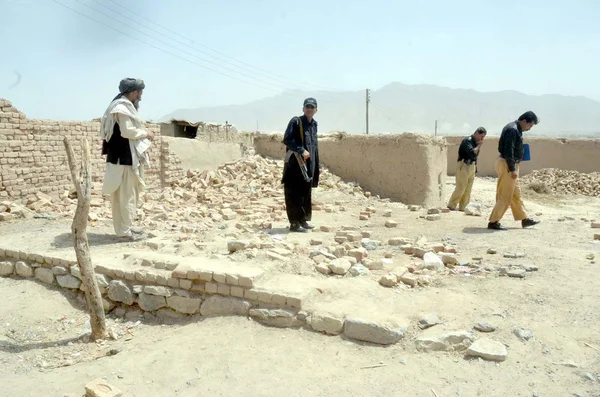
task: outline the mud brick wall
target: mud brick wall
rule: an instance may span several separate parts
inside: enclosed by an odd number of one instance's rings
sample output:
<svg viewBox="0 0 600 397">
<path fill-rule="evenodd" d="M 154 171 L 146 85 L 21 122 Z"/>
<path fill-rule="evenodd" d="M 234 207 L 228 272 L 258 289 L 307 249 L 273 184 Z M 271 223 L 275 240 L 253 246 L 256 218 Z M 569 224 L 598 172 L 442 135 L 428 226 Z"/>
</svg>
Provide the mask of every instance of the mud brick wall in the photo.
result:
<svg viewBox="0 0 600 397">
<path fill-rule="evenodd" d="M 332 172 L 346 181 L 359 183 L 363 188 L 377 195 L 407 204 L 430 206 L 443 206 L 447 161 L 446 142 L 444 138 L 437 138 L 426 135 L 406 133 L 387 135 L 350 135 L 342 134 L 324 135 L 319 138 L 320 161 Z M 259 133 L 254 136 L 254 146 L 256 153 L 273 158 L 283 158 L 285 150 L 282 140 L 282 134 L 269 134 Z"/>
<path fill-rule="evenodd" d="M 81 154 L 81 139 L 86 136 L 91 145 L 92 171 L 92 178 L 95 182 L 103 180 L 105 167 L 105 157 L 101 156 L 101 141 L 99 137 L 100 122 L 96 121 L 62 121 L 29 119 L 6 99 L 0 99 L 0 199 L 19 200 L 33 197 L 36 192 L 42 192 L 51 196 L 58 196 L 64 191 L 73 189 L 66 153 L 63 141 L 65 137 L 69 139 L 78 158 Z M 161 187 L 161 142 L 159 125 L 149 124 L 146 127 L 158 136 L 150 152 L 152 167 L 146 171 L 146 181 L 149 189 Z"/>
<path fill-rule="evenodd" d="M 600 139 L 570 139 L 529 137 L 524 133 L 524 143 L 530 143 L 531 161 L 522 162 L 520 166 L 520 174 L 525 175 L 535 170 L 547 168 L 555 168 L 588 173 L 600 171 Z M 495 167 L 495 162 L 498 157 L 498 136 L 487 136 L 480 152 L 478 163 L 478 176 L 496 176 Z M 448 175 L 455 175 L 458 155 L 458 149 L 463 137 L 446 137 L 449 144 L 448 151 Z"/>
</svg>

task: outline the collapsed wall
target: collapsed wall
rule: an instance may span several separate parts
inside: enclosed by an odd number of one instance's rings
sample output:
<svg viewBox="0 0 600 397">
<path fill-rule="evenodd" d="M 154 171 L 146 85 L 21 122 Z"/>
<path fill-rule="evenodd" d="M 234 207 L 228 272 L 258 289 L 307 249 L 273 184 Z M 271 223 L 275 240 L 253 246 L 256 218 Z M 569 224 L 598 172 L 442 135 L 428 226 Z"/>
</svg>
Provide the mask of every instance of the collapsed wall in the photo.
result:
<svg viewBox="0 0 600 397">
<path fill-rule="evenodd" d="M 104 177 L 106 159 L 101 154 L 102 141 L 99 137 L 100 125 L 99 118 L 92 121 L 65 121 L 29 119 L 6 99 L 0 99 L 0 199 L 19 200 L 33 199 L 36 194 L 40 192 L 56 198 L 73 188 L 63 141 L 66 136 L 71 143 L 78 158 L 81 154 L 81 138 L 86 137 L 91 145 L 92 177 L 94 184 L 93 195 L 100 195 L 101 183 Z M 150 153 L 151 167 L 145 171 L 148 192 L 170 185 L 183 177 L 188 169 L 215 169 L 220 164 L 241 158 L 246 147 L 251 144 L 252 137 L 248 134 L 240 134 L 236 131 L 224 130 L 206 127 L 195 139 L 161 137 L 161 125 L 146 123 L 146 127 L 154 133 L 155 137 Z"/>
<path fill-rule="evenodd" d="M 443 205 L 447 164 L 447 156 L 445 139 L 422 135 L 407 133 L 396 135 L 381 135 L 371 136 L 338 134 L 319 137 L 319 149 L 320 161 L 333 173 L 345 180 L 359 183 L 364 189 L 382 197 L 409 204 L 428 206 L 439 206 Z M 286 149 L 282 143 L 282 134 L 271 134 L 257 133 L 254 138 L 254 147 L 257 153 L 268 157 L 283 158 Z"/>
<path fill-rule="evenodd" d="M 584 173 L 596 172 L 600 171 L 600 139 L 570 139 L 527 137 L 525 132 L 524 137 L 524 143 L 530 143 L 531 161 L 521 163 L 520 172 L 522 176 L 528 174 L 535 170 L 549 168 L 577 171 Z M 489 137 L 485 138 L 478 161 L 478 176 L 496 176 L 495 168 L 495 162 L 498 156 L 498 143 L 499 137 Z M 455 175 L 458 155 L 458 150 L 460 143 L 464 137 L 447 137 L 448 145 L 447 175 Z"/>
</svg>

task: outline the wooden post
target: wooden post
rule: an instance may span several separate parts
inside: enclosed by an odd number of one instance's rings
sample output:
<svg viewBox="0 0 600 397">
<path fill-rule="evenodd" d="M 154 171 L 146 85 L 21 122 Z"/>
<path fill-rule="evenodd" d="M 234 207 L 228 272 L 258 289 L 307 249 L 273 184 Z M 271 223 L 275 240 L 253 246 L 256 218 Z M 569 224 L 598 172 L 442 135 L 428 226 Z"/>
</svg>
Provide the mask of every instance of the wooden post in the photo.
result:
<svg viewBox="0 0 600 397">
<path fill-rule="evenodd" d="M 73 182 L 77 192 L 77 206 L 72 225 L 72 233 L 75 252 L 82 276 L 86 299 L 90 313 L 90 322 L 92 333 L 92 340 L 104 339 L 106 332 L 106 325 L 105 316 L 101 294 L 99 289 L 91 259 L 86 229 L 87 227 L 91 196 L 91 172 L 90 149 L 89 143 L 86 138 L 82 138 L 82 155 L 81 178 L 79 179 L 76 165 L 74 152 L 66 136 L 64 140 L 70 170 Z"/>
</svg>

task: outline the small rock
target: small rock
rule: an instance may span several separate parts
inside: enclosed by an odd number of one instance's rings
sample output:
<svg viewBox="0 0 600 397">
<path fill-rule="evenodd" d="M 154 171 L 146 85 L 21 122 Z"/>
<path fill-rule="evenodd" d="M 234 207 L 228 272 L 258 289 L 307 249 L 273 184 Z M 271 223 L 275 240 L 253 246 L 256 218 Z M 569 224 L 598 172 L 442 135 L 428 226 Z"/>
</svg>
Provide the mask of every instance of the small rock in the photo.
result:
<svg viewBox="0 0 600 397">
<path fill-rule="evenodd" d="M 310 318 L 310 324 L 313 329 L 318 332 L 324 332 L 328 334 L 334 335 L 338 335 L 342 333 L 344 324 L 344 320 L 329 314 L 313 314 Z"/>
<path fill-rule="evenodd" d="M 432 336 L 425 336 L 417 338 L 415 342 L 417 350 L 426 352 L 439 351 L 463 351 L 470 347 L 475 339 L 475 337 L 471 331 L 454 331 Z"/>
<path fill-rule="evenodd" d="M 387 345 L 394 344 L 404 337 L 406 332 L 407 327 L 398 323 L 395 319 L 392 319 L 376 322 L 351 317 L 346 319 L 344 323 L 344 335 L 349 338 L 378 344 Z"/>
<path fill-rule="evenodd" d="M 109 384 L 101 378 L 98 378 L 85 385 L 86 397 L 109 397 L 122 396 L 123 392 L 119 389 Z"/>
<path fill-rule="evenodd" d="M 522 268 L 510 268 L 508 269 L 507 269 L 506 273 L 509 277 L 518 278 L 524 278 L 526 274 L 526 270 Z"/>
<path fill-rule="evenodd" d="M 390 228 L 394 228 L 398 226 L 398 224 L 397 222 L 392 220 L 389 220 L 385 222 L 385 227 Z"/>
<path fill-rule="evenodd" d="M 258 309 L 249 309 L 249 315 L 257 321 L 266 325 L 269 326 L 281 328 L 298 327 L 302 325 L 302 322 L 297 317 L 298 312 L 287 309 L 267 309 L 262 308 Z"/>
<path fill-rule="evenodd" d="M 328 265 L 327 265 L 323 263 L 319 263 L 315 265 L 315 270 L 322 274 L 327 275 L 331 274 L 332 272 Z"/>
<path fill-rule="evenodd" d="M 595 255 L 593 254 L 588 254 L 586 257 L 587 260 L 593 260 L 595 259 Z"/>
<path fill-rule="evenodd" d="M 501 343 L 487 338 L 481 338 L 472 343 L 470 347 L 467 349 L 466 354 L 468 356 L 475 357 L 479 357 L 487 360 L 501 362 L 506 361 L 508 353 L 505 346 Z"/>
<path fill-rule="evenodd" d="M 250 244 L 250 242 L 245 240 L 229 240 L 227 244 L 228 250 L 231 254 L 232 253 L 246 249 Z"/>
<path fill-rule="evenodd" d="M 380 280 L 379 279 L 379 284 L 383 286 L 388 288 L 393 287 L 398 284 L 398 278 L 395 274 L 389 273 L 383 276 L 382 276 Z"/>
<path fill-rule="evenodd" d="M 437 214 L 433 215 L 427 215 L 426 218 L 427 221 L 436 221 L 441 220 L 441 216 L 440 214 Z"/>
<path fill-rule="evenodd" d="M 521 328 L 517 328 L 512 332 L 522 341 L 527 341 L 533 338 L 533 332 L 530 330 Z"/>
<path fill-rule="evenodd" d="M 329 269 L 335 274 L 342 275 L 344 275 L 348 272 L 352 265 L 348 260 L 341 258 L 337 258 L 339 259 L 332 260 L 329 265 Z"/>
<path fill-rule="evenodd" d="M 445 266 L 442 260 L 439 256 L 434 253 L 430 252 L 426 252 L 423 257 L 424 263 L 424 269 L 439 271 L 444 270 Z"/>
<path fill-rule="evenodd" d="M 350 274 L 355 277 L 360 276 L 365 276 L 370 275 L 370 272 L 368 268 L 361 264 L 356 264 L 351 267 L 349 271 Z"/>
<path fill-rule="evenodd" d="M 455 254 L 451 254 L 445 253 L 443 254 L 442 255 L 442 260 L 443 264 L 450 267 L 459 265 L 459 262 Z"/>
<path fill-rule="evenodd" d="M 478 331 L 480 332 L 487 333 L 493 332 L 497 329 L 494 326 L 488 323 L 484 322 L 480 322 L 480 323 L 475 324 L 473 328 Z"/>
<path fill-rule="evenodd" d="M 440 214 L 441 212 L 442 211 L 438 208 L 429 208 L 427 212 L 428 215 Z"/>
<path fill-rule="evenodd" d="M 497 254 L 497 250 L 493 248 L 489 248 L 487 251 L 487 254 L 491 254 L 492 255 Z"/>
<path fill-rule="evenodd" d="M 426 329 L 438 324 L 442 323 L 441 322 L 437 313 L 433 313 L 425 315 L 419 319 L 418 325 L 420 329 Z"/>
<path fill-rule="evenodd" d="M 369 250 L 369 251 L 378 249 L 380 242 L 381 241 L 371 240 L 367 238 L 363 238 L 361 241 L 361 245 L 364 249 Z"/>
<path fill-rule="evenodd" d="M 467 215 L 472 216 L 482 216 L 482 205 L 473 203 L 466 206 L 464 213 Z"/>
<path fill-rule="evenodd" d="M 581 375 L 584 379 L 592 382 L 596 382 L 596 380 L 594 376 L 590 373 L 582 373 Z"/>
</svg>

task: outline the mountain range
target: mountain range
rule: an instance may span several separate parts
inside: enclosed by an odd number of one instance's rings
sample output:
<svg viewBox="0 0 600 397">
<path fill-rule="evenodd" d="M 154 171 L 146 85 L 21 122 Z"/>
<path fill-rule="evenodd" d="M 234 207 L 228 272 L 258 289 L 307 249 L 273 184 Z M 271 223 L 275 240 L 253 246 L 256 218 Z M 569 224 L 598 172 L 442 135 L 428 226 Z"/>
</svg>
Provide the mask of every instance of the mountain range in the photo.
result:
<svg viewBox="0 0 600 397">
<path fill-rule="evenodd" d="M 437 119 L 437 135 L 463 135 L 472 133 L 479 126 L 485 127 L 490 135 L 498 135 L 504 125 L 528 110 L 533 110 L 540 119 L 540 124 L 533 128 L 530 135 L 570 137 L 600 137 L 600 102 L 582 96 L 544 95 L 529 95 L 515 91 L 481 92 L 468 89 L 454 89 L 431 85 L 409 85 L 395 82 L 376 90 L 371 90 L 369 108 L 369 133 L 391 133 L 400 132 L 435 133 Z M 365 90 L 343 92 L 321 91 L 314 92 L 291 90 L 278 95 L 240 105 L 201 107 L 193 109 L 179 109 L 161 118 L 161 121 L 176 119 L 222 123 L 227 121 L 241 131 L 283 131 L 291 117 L 301 114 L 302 100 L 309 96 L 317 98 L 320 110 L 314 118 L 318 120 L 320 132 L 343 131 L 349 133 L 365 133 L 366 95 Z"/>
</svg>

